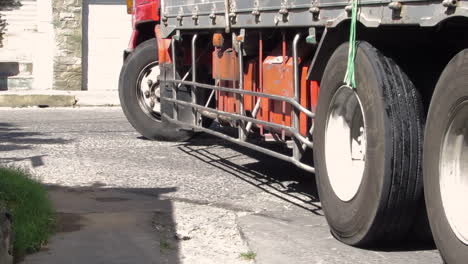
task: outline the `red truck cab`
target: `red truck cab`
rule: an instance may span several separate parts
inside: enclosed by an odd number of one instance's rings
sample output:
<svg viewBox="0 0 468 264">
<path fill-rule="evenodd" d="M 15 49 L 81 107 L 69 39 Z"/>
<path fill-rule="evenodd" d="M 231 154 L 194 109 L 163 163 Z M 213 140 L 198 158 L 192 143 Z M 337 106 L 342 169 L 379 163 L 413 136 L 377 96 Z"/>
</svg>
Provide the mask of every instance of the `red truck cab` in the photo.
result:
<svg viewBox="0 0 468 264">
<path fill-rule="evenodd" d="M 132 25 L 133 31 L 127 48 L 124 52 L 124 59 L 126 59 L 131 52 L 141 43 L 149 39 L 154 38 L 154 28 L 155 24 L 159 23 L 160 19 L 160 0 L 127 0 L 127 12 L 132 15 Z"/>
</svg>

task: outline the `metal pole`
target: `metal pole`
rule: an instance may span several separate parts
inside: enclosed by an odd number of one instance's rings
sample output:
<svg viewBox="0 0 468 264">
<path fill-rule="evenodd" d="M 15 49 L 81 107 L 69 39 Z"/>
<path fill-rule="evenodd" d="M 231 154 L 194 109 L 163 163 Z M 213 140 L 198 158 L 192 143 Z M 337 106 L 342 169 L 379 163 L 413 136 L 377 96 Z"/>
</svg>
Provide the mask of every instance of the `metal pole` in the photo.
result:
<svg viewBox="0 0 468 264">
<path fill-rule="evenodd" d="M 244 88 L 243 67 L 243 53 L 242 49 L 243 39 L 239 41 L 238 42 L 238 48 L 239 68 L 239 90 L 243 90 Z M 246 139 L 245 123 L 243 121 L 239 121 L 238 134 L 239 132 L 239 138 L 241 141 L 245 141 Z M 243 116 L 245 115 L 244 110 L 244 98 L 243 94 L 239 94 L 238 96 L 239 110 L 239 114 Z M 240 37 L 243 37 L 243 34 L 241 33 Z"/>
<path fill-rule="evenodd" d="M 176 62 L 175 41 L 176 41 L 174 37 L 172 37 L 171 46 L 171 52 L 172 58 L 173 70 L 172 68 L 173 79 L 176 80 Z M 178 108 L 177 104 L 173 104 L 173 118 L 176 120 L 178 120 Z M 175 100 L 177 100 L 177 84 L 176 86 L 175 83 L 172 86 L 172 98 Z"/>
<path fill-rule="evenodd" d="M 213 113 L 217 116 L 231 117 L 233 119 L 241 120 L 246 122 L 250 122 L 268 127 L 275 128 L 291 132 L 294 137 L 299 141 L 307 146 L 311 148 L 313 147 L 313 143 L 305 137 L 300 134 L 297 130 L 291 127 L 282 124 L 274 123 L 241 115 L 237 113 L 234 113 L 222 111 L 196 104 L 192 104 L 192 103 L 180 100 L 174 100 L 170 98 L 162 98 L 162 100 L 168 101 L 199 110 L 202 114 L 207 112 L 209 113 Z M 212 115 L 211 115 L 212 120 L 218 118 Z"/>
<path fill-rule="evenodd" d="M 294 100 L 299 103 L 300 101 L 300 92 L 299 71 L 297 46 L 301 37 L 301 33 L 297 33 L 294 38 L 293 43 L 293 59 L 294 87 Z M 301 156 L 302 144 L 298 140 L 294 138 L 293 155 L 293 159 L 299 160 Z M 299 132 L 300 130 L 299 125 L 299 111 L 294 107 L 293 114 L 292 127 Z"/>
<path fill-rule="evenodd" d="M 294 164 L 300 168 L 308 171 L 314 173 L 316 169 L 295 159 L 280 153 L 261 147 L 257 145 L 234 138 L 222 133 L 206 128 L 200 127 L 196 127 L 193 125 L 185 123 L 181 121 L 174 120 L 169 118 L 168 121 L 177 125 L 181 127 L 185 127 L 194 129 L 205 132 L 212 135 L 219 137 L 231 142 L 236 143 L 242 146 L 253 149 L 268 155 L 290 162 Z M 163 114 L 164 117 L 169 117 L 165 114 Z"/>
<path fill-rule="evenodd" d="M 264 98 L 268 98 L 273 100 L 284 101 L 290 104 L 295 107 L 300 111 L 306 114 L 308 117 L 315 118 L 315 114 L 308 109 L 298 103 L 294 98 L 276 95 L 268 93 L 263 93 L 247 90 L 240 90 L 236 88 L 231 88 L 219 86 L 211 85 L 200 83 L 195 84 L 190 81 L 184 81 L 178 80 L 174 81 L 169 79 L 168 82 L 174 82 L 178 84 L 188 85 L 190 86 L 195 85 L 199 88 L 208 89 L 238 94 L 250 95 Z"/>
<path fill-rule="evenodd" d="M 192 38 L 191 48 L 192 50 L 192 82 L 196 84 L 196 74 L 197 70 L 196 65 L 197 60 L 196 57 L 196 43 L 198 36 L 198 34 L 194 34 Z M 191 100 L 193 104 L 197 104 L 196 91 L 196 85 L 193 85 L 191 91 Z M 192 109 L 193 121 L 194 125 L 198 125 L 197 113 L 196 109 Z"/>
<path fill-rule="evenodd" d="M 255 118 L 256 118 L 256 116 L 260 108 L 261 99 L 259 98 L 257 101 L 255 106 L 252 112 L 252 117 Z M 246 126 L 246 132 L 249 133 L 253 124 L 252 122 L 248 122 Z"/>
<path fill-rule="evenodd" d="M 225 31 L 226 33 L 230 33 L 230 19 L 229 15 L 230 13 L 230 4 L 229 0 L 224 0 L 225 10 Z"/>
</svg>

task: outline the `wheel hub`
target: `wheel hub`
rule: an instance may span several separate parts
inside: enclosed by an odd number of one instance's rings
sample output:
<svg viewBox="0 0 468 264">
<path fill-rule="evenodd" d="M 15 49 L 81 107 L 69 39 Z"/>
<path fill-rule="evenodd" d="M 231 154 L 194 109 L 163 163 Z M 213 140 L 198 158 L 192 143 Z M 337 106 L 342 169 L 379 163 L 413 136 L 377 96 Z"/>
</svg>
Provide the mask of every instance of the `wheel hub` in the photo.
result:
<svg viewBox="0 0 468 264">
<path fill-rule="evenodd" d="M 136 90 L 138 102 L 140 107 L 146 115 L 155 120 L 159 121 L 161 117 L 160 92 L 159 82 L 158 78 L 160 73 L 159 65 L 157 61 L 149 64 L 143 68 L 138 77 L 136 85 Z"/>
<path fill-rule="evenodd" d="M 455 233 L 459 240 L 468 245 L 468 211 L 466 205 L 468 198 L 468 100 L 458 105 L 451 113 L 449 125 L 444 135 L 443 143 L 440 154 L 439 172 L 440 176 L 439 180 L 443 207 L 452 231 Z"/>
<path fill-rule="evenodd" d="M 366 131 L 365 120 L 360 101 L 354 89 L 347 86 L 341 86 L 336 92 L 331 101 L 328 112 L 327 123 L 325 133 L 325 157 L 328 175 L 332 188 L 339 199 L 346 202 L 352 200 L 357 193 L 361 184 L 365 167 L 366 153 Z"/>
</svg>

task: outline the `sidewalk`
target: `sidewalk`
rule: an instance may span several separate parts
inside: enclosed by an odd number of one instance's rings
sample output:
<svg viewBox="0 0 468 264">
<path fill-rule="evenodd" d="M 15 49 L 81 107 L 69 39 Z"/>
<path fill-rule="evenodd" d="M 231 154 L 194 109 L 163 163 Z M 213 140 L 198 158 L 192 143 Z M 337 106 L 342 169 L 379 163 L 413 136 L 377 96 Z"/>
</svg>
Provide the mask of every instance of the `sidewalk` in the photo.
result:
<svg viewBox="0 0 468 264">
<path fill-rule="evenodd" d="M 120 105 L 118 94 L 118 91 L 114 90 L 94 91 L 69 91 L 47 90 L 27 90 L 23 91 L 0 91 L 0 107 L 31 107 L 35 106 L 42 107 L 69 107 L 100 106 L 116 106 Z"/>
</svg>

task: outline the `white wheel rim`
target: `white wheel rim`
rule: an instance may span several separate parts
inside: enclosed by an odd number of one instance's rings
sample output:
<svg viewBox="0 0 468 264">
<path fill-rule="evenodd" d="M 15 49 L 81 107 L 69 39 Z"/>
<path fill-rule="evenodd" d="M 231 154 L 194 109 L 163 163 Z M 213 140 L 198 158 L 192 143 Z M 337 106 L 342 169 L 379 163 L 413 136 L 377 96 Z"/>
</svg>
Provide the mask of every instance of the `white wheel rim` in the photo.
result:
<svg viewBox="0 0 468 264">
<path fill-rule="evenodd" d="M 140 107 L 147 116 L 159 122 L 161 117 L 160 90 L 158 78 L 160 74 L 160 70 L 159 65 L 157 61 L 156 61 L 149 64 L 143 68 L 138 77 L 136 85 L 136 94 L 138 102 Z"/>
<path fill-rule="evenodd" d="M 441 148 L 439 166 L 439 172 L 440 176 L 439 180 L 442 202 L 444 210 L 451 228 L 458 238 L 463 243 L 468 244 L 468 207 L 466 204 L 468 201 L 468 100 L 461 103 L 453 110 L 449 120 L 449 125 L 444 135 L 443 144 Z M 436 117 L 440 119 L 445 117 Z"/>
<path fill-rule="evenodd" d="M 363 178 L 366 156 L 366 131 L 365 120 L 360 100 L 355 91 L 351 88 L 347 86 L 342 86 L 337 90 L 330 103 L 325 133 L 325 157 L 327 172 L 332 188 L 339 199 L 345 202 L 352 200 L 357 194 Z"/>
</svg>

